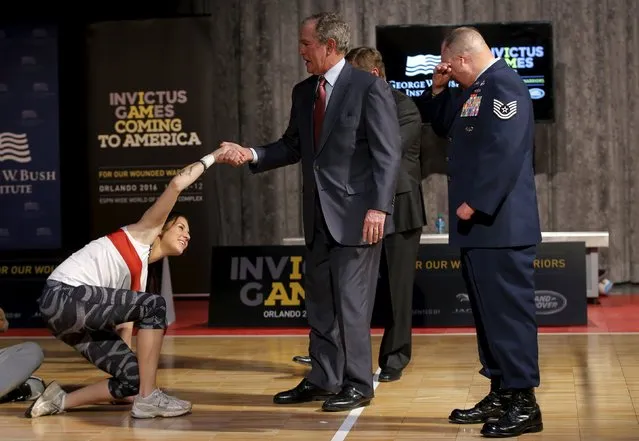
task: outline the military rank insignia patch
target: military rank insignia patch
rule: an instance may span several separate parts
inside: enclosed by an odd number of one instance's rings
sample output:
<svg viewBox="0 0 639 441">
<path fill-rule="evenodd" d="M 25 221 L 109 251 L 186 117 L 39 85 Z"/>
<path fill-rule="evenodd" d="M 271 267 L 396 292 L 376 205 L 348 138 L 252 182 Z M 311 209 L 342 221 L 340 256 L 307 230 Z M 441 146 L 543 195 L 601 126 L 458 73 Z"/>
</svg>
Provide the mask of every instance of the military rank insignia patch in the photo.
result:
<svg viewBox="0 0 639 441">
<path fill-rule="evenodd" d="M 473 117 L 478 115 L 480 105 L 482 97 L 476 94 L 471 94 L 467 101 L 464 104 L 460 116 L 463 117 Z"/>
<path fill-rule="evenodd" d="M 512 101 L 508 103 L 504 103 L 494 98 L 493 106 L 493 110 L 496 116 L 504 120 L 509 119 L 516 114 L 517 110 L 517 101 Z"/>
</svg>

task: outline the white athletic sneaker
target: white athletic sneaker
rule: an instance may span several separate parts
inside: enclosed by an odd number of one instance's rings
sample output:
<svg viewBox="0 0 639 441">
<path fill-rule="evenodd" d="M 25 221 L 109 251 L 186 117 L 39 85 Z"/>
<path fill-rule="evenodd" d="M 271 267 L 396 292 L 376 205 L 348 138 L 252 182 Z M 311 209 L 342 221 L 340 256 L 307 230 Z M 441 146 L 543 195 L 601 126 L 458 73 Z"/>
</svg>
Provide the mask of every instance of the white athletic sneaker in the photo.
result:
<svg viewBox="0 0 639 441">
<path fill-rule="evenodd" d="M 27 401 L 35 400 L 41 396 L 45 389 L 45 384 L 43 380 L 38 377 L 32 376 L 27 379 L 25 384 L 29 386 L 30 391 L 30 395 L 24 399 Z"/>
<path fill-rule="evenodd" d="M 34 418 L 47 415 L 55 415 L 64 412 L 64 400 L 66 396 L 66 392 L 63 391 L 57 382 L 53 381 L 47 386 L 39 397 L 32 404 L 25 413 L 26 418 Z"/>
<path fill-rule="evenodd" d="M 142 419 L 160 417 L 177 417 L 189 413 L 192 407 L 191 403 L 166 394 L 159 389 L 155 389 L 148 397 L 142 397 L 139 393 L 136 397 L 131 412 L 132 417 Z"/>
</svg>

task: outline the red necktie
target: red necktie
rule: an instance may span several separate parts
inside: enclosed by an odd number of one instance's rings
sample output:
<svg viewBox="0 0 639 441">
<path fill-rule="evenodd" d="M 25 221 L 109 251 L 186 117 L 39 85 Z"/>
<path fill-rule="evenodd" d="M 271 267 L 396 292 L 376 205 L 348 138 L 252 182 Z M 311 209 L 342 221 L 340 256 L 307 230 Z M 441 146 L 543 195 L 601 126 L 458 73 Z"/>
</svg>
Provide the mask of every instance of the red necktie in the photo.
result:
<svg viewBox="0 0 639 441">
<path fill-rule="evenodd" d="M 320 75 L 318 87 L 316 93 L 313 115 L 314 131 L 314 136 L 315 150 L 319 149 L 320 138 L 325 111 L 326 101 L 325 77 L 321 76 Z"/>
</svg>

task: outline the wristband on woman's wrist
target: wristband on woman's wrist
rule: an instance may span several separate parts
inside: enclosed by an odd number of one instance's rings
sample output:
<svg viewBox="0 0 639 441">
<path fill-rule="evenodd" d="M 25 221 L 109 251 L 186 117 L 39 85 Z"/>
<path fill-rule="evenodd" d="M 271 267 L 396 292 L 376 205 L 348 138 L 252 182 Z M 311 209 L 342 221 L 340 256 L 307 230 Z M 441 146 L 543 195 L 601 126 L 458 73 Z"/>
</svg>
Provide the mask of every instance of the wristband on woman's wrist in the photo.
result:
<svg viewBox="0 0 639 441">
<path fill-rule="evenodd" d="M 199 162 L 201 162 L 205 169 L 206 170 L 212 165 L 215 163 L 215 158 L 213 154 L 208 154 L 200 159 Z"/>
</svg>

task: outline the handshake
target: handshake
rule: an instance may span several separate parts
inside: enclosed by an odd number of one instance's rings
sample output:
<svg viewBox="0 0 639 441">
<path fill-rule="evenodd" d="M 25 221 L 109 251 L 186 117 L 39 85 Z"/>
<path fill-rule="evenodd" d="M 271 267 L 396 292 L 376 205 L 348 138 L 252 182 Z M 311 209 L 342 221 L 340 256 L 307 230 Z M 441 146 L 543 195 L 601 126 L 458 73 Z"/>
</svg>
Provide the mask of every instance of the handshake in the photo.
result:
<svg viewBox="0 0 639 441">
<path fill-rule="evenodd" d="M 243 147 L 235 143 L 229 142 L 222 142 L 219 147 L 214 153 L 216 162 L 218 163 L 229 164 L 235 167 L 238 167 L 254 160 L 253 153 L 251 149 Z"/>
</svg>

